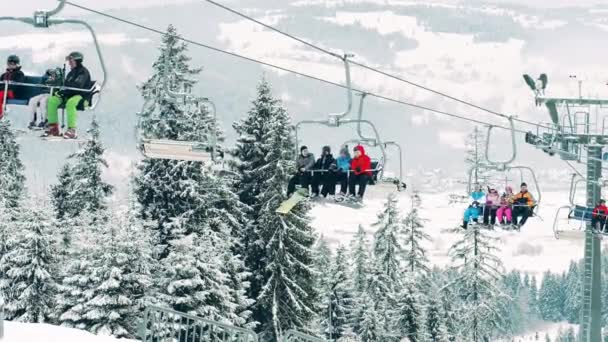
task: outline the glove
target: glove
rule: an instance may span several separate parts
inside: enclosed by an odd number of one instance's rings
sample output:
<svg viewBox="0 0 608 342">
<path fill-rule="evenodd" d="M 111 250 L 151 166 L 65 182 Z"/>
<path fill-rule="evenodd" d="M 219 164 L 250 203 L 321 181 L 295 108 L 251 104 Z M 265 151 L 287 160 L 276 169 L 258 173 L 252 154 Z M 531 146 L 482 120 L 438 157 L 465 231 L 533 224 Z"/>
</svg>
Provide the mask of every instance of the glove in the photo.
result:
<svg viewBox="0 0 608 342">
<path fill-rule="evenodd" d="M 356 167 L 355 170 L 357 173 L 361 173 L 362 171 L 361 167 Z"/>
<path fill-rule="evenodd" d="M 337 166 L 335 164 L 331 164 L 329 169 L 333 171 L 337 170 Z"/>
</svg>

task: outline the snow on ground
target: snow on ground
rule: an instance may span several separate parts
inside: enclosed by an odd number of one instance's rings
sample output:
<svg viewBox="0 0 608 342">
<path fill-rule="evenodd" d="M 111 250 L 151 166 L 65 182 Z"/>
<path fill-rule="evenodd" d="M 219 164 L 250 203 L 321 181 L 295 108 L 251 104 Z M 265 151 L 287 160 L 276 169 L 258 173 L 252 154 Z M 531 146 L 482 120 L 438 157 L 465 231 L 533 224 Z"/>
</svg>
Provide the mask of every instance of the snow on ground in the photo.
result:
<svg viewBox="0 0 608 342">
<path fill-rule="evenodd" d="M 555 191 L 542 194 L 539 218 L 531 218 L 519 233 L 499 230 L 491 234 L 499 239 L 500 256 L 507 270 L 516 269 L 540 277 L 547 270 L 558 272 L 566 271 L 571 260 L 577 260 L 583 257 L 584 244 L 582 238 L 555 240 L 553 232 L 553 223 L 557 208 L 567 204 L 568 193 Z M 381 209 L 386 195 L 372 186 L 364 208 L 358 210 L 322 200 L 315 204 L 311 213 L 314 228 L 335 248 L 340 244 L 348 245 L 360 224 L 371 234 L 376 230 L 372 225 L 376 219 L 376 215 Z M 421 217 L 427 219 L 426 227 L 433 240 L 428 246 L 431 263 L 440 266 L 449 265 L 450 261 L 447 254 L 452 244 L 459 238 L 459 234 L 448 232 L 462 223 L 462 214 L 467 204 L 448 204 L 448 193 L 429 194 L 421 193 L 422 201 Z M 409 199 L 406 193 L 400 193 L 398 196 L 404 215 L 409 208 Z M 569 228 L 566 221 L 567 211 L 562 211 L 563 220 L 559 220 L 562 227 Z M 570 229 L 577 228 L 573 224 Z"/>
<path fill-rule="evenodd" d="M 94 335 L 85 331 L 45 324 L 19 323 L 15 322 L 4 322 L 4 338 L 0 338 L 0 342 L 118 342 L 135 342 L 135 340 L 117 339 L 113 337 L 101 336 Z"/>
<path fill-rule="evenodd" d="M 535 329 L 529 333 L 523 335 L 517 336 L 512 339 L 508 340 L 509 342 L 513 341 L 517 342 L 536 341 L 545 341 L 545 336 L 548 335 L 551 340 L 554 342 L 559 335 L 560 331 L 567 331 L 571 326 L 576 332 L 579 326 L 563 322 L 557 323 L 544 323 L 540 325 Z"/>
</svg>

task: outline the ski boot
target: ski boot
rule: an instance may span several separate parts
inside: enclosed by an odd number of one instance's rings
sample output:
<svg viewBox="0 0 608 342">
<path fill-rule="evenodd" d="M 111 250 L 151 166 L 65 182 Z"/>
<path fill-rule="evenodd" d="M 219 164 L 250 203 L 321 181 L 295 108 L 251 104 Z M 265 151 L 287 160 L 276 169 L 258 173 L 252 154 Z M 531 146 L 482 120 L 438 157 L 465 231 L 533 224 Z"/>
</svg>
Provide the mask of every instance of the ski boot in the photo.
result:
<svg viewBox="0 0 608 342">
<path fill-rule="evenodd" d="M 47 128 L 47 129 L 42 136 L 43 137 L 56 137 L 61 136 L 58 124 L 49 124 Z"/>
<path fill-rule="evenodd" d="M 65 133 L 64 131 L 63 138 L 66 139 L 77 139 L 77 134 L 75 129 L 73 128 L 69 128 Z"/>
</svg>

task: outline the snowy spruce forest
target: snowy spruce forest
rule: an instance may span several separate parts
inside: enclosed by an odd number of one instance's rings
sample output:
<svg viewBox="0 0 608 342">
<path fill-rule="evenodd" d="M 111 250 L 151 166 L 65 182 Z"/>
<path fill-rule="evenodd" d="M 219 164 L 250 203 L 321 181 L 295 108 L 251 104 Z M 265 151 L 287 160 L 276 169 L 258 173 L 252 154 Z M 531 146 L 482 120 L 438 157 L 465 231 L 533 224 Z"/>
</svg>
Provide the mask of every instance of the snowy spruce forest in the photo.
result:
<svg viewBox="0 0 608 342">
<path fill-rule="evenodd" d="M 147 306 L 155 305 L 256 331 L 261 341 L 277 341 L 286 330 L 293 329 L 330 341 L 403 341 L 420 342 L 475 341 L 518 341 L 516 336 L 534 329 L 536 322 L 579 322 L 581 263 L 573 262 L 566 273 L 545 273 L 541 279 L 516 271 L 506 271 L 497 255 L 497 240 L 477 226 L 458 232 L 460 239 L 450 247 L 451 265 L 440 268 L 430 263 L 424 244 L 433 238 L 424 231 L 429 222 L 418 212 L 426 194 L 410 191 L 411 207 L 406 211 L 399 208 L 395 195 L 387 194 L 371 235 L 361 226 L 352 241 L 342 241 L 335 250 L 311 225 L 311 201 L 303 201 L 286 217 L 274 212 L 286 198 L 285 187 L 292 172 L 295 147 L 290 116 L 272 91 L 272 86 L 261 74 L 256 98 L 251 99 L 250 109 L 231 127 L 238 138 L 235 146 L 223 146 L 228 161 L 220 165 L 143 158 L 132 172 L 125 206 L 110 205 L 109 198 L 117 190 L 100 177 L 108 165 L 104 159 L 103 130 L 94 120 L 87 134 L 89 140 L 67 160 L 45 197 L 28 193 L 19 144 L 10 120 L 0 120 L 0 294 L 3 300 L 5 320 L 20 322 L 54 324 L 127 339 L 139 339 L 137 327 Z M 176 88 L 193 85 L 201 66 L 192 64 L 185 44 L 176 39 L 180 33 L 170 26 L 159 48 L 153 74 L 138 89 L 148 105 L 139 126 L 140 134 L 146 138 L 203 141 L 224 133 L 211 113 L 164 100 L 161 75 L 172 75 Z M 557 338 L 537 333 L 535 341 L 575 341 L 576 331 L 571 328 L 562 330 Z M 463 158 L 468 164 L 476 162 L 471 141 Z M 604 278 L 608 277 L 608 254 L 604 256 Z M 608 325 L 608 310 L 604 316 Z"/>
</svg>

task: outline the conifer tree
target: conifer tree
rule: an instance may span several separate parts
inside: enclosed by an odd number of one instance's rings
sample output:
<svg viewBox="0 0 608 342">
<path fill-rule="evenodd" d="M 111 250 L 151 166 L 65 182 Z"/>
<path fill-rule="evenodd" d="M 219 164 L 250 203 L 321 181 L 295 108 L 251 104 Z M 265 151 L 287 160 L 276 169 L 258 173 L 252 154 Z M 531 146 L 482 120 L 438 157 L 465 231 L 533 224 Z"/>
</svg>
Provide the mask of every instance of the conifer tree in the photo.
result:
<svg viewBox="0 0 608 342">
<path fill-rule="evenodd" d="M 430 270 L 428 265 L 430 264 L 427 256 L 427 252 L 422 244 L 431 240 L 431 237 L 423 231 L 424 227 L 424 219 L 419 217 L 419 210 L 421 202 L 419 193 L 415 191 L 411 197 L 412 205 L 411 211 L 409 212 L 404 221 L 404 234 L 405 238 L 404 243 L 405 255 L 406 269 L 414 274 L 416 273 L 426 275 Z"/>
<path fill-rule="evenodd" d="M 336 340 L 344 336 L 351 325 L 350 324 L 354 314 L 354 298 L 352 288 L 352 284 L 349 277 L 348 267 L 347 252 L 345 246 L 340 246 L 337 250 L 335 256 L 329 269 L 330 278 L 328 283 L 329 289 L 328 300 L 329 298 L 329 304 L 325 313 L 329 312 L 331 319 L 328 330 L 332 333 L 327 334 L 330 340 Z"/>
<path fill-rule="evenodd" d="M 446 326 L 445 327 L 444 316 L 441 311 L 441 306 L 439 301 L 435 298 L 431 296 L 428 301 L 426 312 L 425 321 L 425 327 L 427 339 L 430 342 L 448 342 L 449 338 Z"/>
<path fill-rule="evenodd" d="M 358 319 L 358 323 L 355 330 L 362 342 L 374 342 L 382 340 L 382 328 L 379 315 L 374 306 L 370 298 L 365 293 L 361 299 L 357 312 Z"/>
<path fill-rule="evenodd" d="M 256 299 L 253 318 L 260 323 L 260 330 L 263 339 L 276 339 L 289 329 L 307 330 L 315 315 L 314 304 L 317 299 L 314 279 L 312 246 L 315 240 L 314 233 L 307 215 L 311 205 L 305 201 L 296 206 L 288 215 L 278 215 L 275 210 L 287 199 L 284 189 L 293 168 L 294 147 L 289 116 L 278 100 L 273 97 L 269 84 L 264 79 L 258 87 L 258 95 L 245 119 L 235 125 L 235 129 L 240 137 L 234 153 L 236 161 L 234 165 L 235 169 L 240 176 L 238 187 L 241 200 L 253 209 L 250 216 L 252 224 L 243 237 L 243 247 L 246 252 L 246 265 L 251 274 L 250 297 Z"/>
<path fill-rule="evenodd" d="M 399 333 L 401 338 L 405 338 L 407 341 L 414 342 L 422 341 L 425 335 L 424 331 L 422 329 L 422 311 L 419 296 L 417 293 L 417 289 L 413 281 L 411 280 L 405 283 L 398 295 L 397 304 L 397 330 Z"/>
<path fill-rule="evenodd" d="M 501 329 L 500 323 L 502 318 L 500 308 L 501 301 L 508 300 L 507 296 L 501 291 L 499 282 L 502 276 L 503 269 L 501 261 L 495 256 L 498 250 L 495 246 L 495 239 L 491 238 L 477 226 L 473 226 L 464 232 L 462 239 L 456 242 L 450 250 L 454 269 L 459 273 L 456 279 L 451 283 L 462 302 L 459 309 L 460 326 L 463 337 L 474 342 L 483 341 L 484 338 L 490 339 L 496 335 Z"/>
<path fill-rule="evenodd" d="M 549 321 L 558 322 L 563 319 L 563 314 L 564 296 L 562 284 L 560 284 L 559 276 L 547 271 L 544 275 L 542 283 L 540 288 L 538 297 L 540 314 L 542 319 Z"/>
<path fill-rule="evenodd" d="M 397 207 L 397 199 L 392 193 L 387 199 L 382 210 L 378 215 L 378 219 L 374 226 L 378 228 L 374 236 L 374 259 L 375 265 L 384 275 L 387 282 L 385 286 L 391 290 L 398 288 L 401 280 L 402 264 L 404 253 L 402 242 L 400 238 L 405 228 L 404 222 Z"/>
<path fill-rule="evenodd" d="M 472 183 L 481 186 L 487 185 L 491 176 L 490 168 L 484 156 L 487 138 L 484 132 L 477 127 L 475 127 L 473 131 L 465 138 L 465 163 L 469 169 L 467 170 L 473 169 L 472 180 L 471 178 Z"/>
<path fill-rule="evenodd" d="M 359 225 L 358 230 L 351 244 L 351 253 L 350 258 L 352 261 L 352 271 L 353 287 L 358 297 L 367 289 L 367 275 L 369 268 L 369 262 L 370 256 L 369 243 L 363 226 Z"/>
<path fill-rule="evenodd" d="M 578 323 L 581 307 L 581 298 L 580 294 L 581 290 L 581 283 L 582 277 L 579 270 L 578 264 L 575 262 L 571 262 L 565 281 L 564 288 L 565 293 L 564 308 L 564 316 L 566 320 L 571 323 Z"/>
<path fill-rule="evenodd" d="M 11 128 L 11 124 L 9 120 L 0 120 L 0 199 L 7 208 L 15 208 L 19 205 L 19 201 L 24 197 L 25 187 L 24 167 L 19 157 L 19 145 L 17 144 L 15 134 Z"/>
<path fill-rule="evenodd" d="M 540 318 L 540 312 L 538 300 L 538 289 L 537 285 L 536 276 L 532 276 L 531 280 L 530 280 L 528 305 L 529 309 L 529 319 L 536 320 Z"/>
<path fill-rule="evenodd" d="M 4 276 L 0 280 L 0 292 L 3 293 L 6 301 L 5 312 L 8 318 L 22 322 L 39 323 L 49 322 L 53 316 L 52 308 L 55 304 L 55 296 L 57 288 L 55 281 L 57 266 L 55 259 L 56 251 L 54 247 L 52 234 L 54 223 L 45 209 L 31 210 L 35 203 L 30 203 L 30 207 L 22 207 L 12 223 L 16 236 L 12 248 L 3 255 L 0 261 L 1 272 Z"/>
<path fill-rule="evenodd" d="M 203 166 L 201 162 L 196 162 L 153 159 L 144 159 L 138 166 L 139 173 L 134 180 L 136 198 L 140 205 L 140 215 L 144 220 L 155 222 L 153 227 L 155 242 L 154 253 L 160 260 L 169 254 L 170 241 L 179 237 L 180 232 L 173 232 L 173 220 L 202 206 L 205 199 L 201 194 L 202 190 Z M 163 36 L 160 51 L 160 55 L 153 65 L 154 73 L 140 88 L 143 97 L 147 104 L 140 118 L 139 129 L 142 137 L 152 139 L 187 140 L 201 130 L 195 120 L 199 110 L 172 98 L 165 86 L 165 80 L 174 92 L 192 88 L 196 82 L 192 79 L 201 71 L 189 66 L 190 59 L 187 55 L 187 45 L 179 40 L 180 37 L 173 26 L 168 26 L 167 33 Z M 195 221 L 187 226 L 196 227 Z"/>
<path fill-rule="evenodd" d="M 94 265 L 91 271 L 95 281 L 90 292 L 85 297 L 82 313 L 86 324 L 86 329 L 96 334 L 105 335 L 110 335 L 121 338 L 132 338 L 137 336 L 137 323 L 147 301 L 146 296 L 152 285 L 151 272 L 153 261 L 151 253 L 151 239 L 139 220 L 134 217 L 134 213 L 124 213 L 121 218 L 116 217 L 105 223 L 102 230 L 97 231 L 99 234 L 97 240 L 100 249 L 93 254 L 97 257 L 90 262 Z"/>
<path fill-rule="evenodd" d="M 107 161 L 103 158 L 104 148 L 101 142 L 99 125 L 95 119 L 93 119 L 89 130 L 90 138 L 87 142 L 84 148 L 69 157 L 74 163 L 65 165 L 60 171 L 59 176 L 59 184 L 51 186 L 51 196 L 57 218 L 61 219 L 77 217 L 83 211 L 95 213 L 104 211 L 107 207 L 108 198 L 113 192 L 113 187 L 109 184 L 103 181 L 101 177 L 102 169 L 108 167 Z"/>
</svg>

